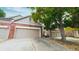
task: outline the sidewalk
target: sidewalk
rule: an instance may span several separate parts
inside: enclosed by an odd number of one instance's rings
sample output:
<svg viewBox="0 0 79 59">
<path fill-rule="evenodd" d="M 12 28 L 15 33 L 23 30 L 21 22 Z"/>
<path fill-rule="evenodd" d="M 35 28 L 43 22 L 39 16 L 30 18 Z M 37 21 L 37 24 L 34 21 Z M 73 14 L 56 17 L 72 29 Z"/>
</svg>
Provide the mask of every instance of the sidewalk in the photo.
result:
<svg viewBox="0 0 79 59">
<path fill-rule="evenodd" d="M 79 38 L 67 37 L 66 36 L 66 40 L 79 43 Z M 55 39 L 60 39 L 61 41 L 61 37 L 55 37 Z"/>
<path fill-rule="evenodd" d="M 39 44 L 41 42 L 42 45 L 41 46 L 37 45 L 38 50 L 44 50 L 45 49 L 46 51 L 72 51 L 70 49 L 65 48 L 65 47 L 59 44 L 56 43 L 54 43 L 53 44 L 49 42 L 50 39 L 49 38 L 41 38 L 41 39 L 37 40 Z M 45 47 L 46 44 L 46 47 Z M 40 48 L 40 47 L 42 47 Z M 47 49 L 47 48 L 49 48 Z M 41 49 L 42 48 L 42 49 Z"/>
</svg>

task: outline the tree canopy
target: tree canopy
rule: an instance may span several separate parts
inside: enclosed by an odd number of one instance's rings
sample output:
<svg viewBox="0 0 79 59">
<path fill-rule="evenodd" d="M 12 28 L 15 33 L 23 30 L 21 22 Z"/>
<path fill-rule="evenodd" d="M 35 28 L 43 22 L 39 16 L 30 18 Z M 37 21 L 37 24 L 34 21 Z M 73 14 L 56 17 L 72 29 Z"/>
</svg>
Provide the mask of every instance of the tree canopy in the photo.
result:
<svg viewBox="0 0 79 59">
<path fill-rule="evenodd" d="M 73 7 L 74 8 L 66 7 L 36 7 L 31 9 L 35 9 L 37 11 L 32 13 L 32 17 L 35 22 L 39 22 L 43 24 L 44 24 L 46 30 L 51 30 L 57 28 L 59 28 L 61 33 L 62 39 L 65 39 L 64 31 L 64 27 L 79 27 L 79 19 L 78 21 L 79 17 L 78 18 L 79 14 L 79 8 Z"/>
<path fill-rule="evenodd" d="M 0 10 L 0 17 L 5 17 L 6 14 L 5 13 L 1 8 Z"/>
<path fill-rule="evenodd" d="M 71 27 L 78 28 L 79 28 L 79 8 L 77 7 L 71 7 L 73 8 L 68 8 L 68 12 L 72 15 L 71 20 L 72 18 L 72 22 Z"/>
</svg>

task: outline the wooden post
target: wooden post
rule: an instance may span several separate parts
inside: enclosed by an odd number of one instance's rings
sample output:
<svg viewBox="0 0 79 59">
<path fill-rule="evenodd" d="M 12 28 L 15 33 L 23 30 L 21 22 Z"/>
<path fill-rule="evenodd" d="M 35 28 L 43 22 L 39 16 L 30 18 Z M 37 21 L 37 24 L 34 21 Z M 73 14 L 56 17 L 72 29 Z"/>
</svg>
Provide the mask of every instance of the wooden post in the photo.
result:
<svg viewBox="0 0 79 59">
<path fill-rule="evenodd" d="M 15 24 L 13 22 L 9 24 L 9 32 L 8 39 L 13 39 L 14 38 L 14 34 L 16 29 Z"/>
</svg>

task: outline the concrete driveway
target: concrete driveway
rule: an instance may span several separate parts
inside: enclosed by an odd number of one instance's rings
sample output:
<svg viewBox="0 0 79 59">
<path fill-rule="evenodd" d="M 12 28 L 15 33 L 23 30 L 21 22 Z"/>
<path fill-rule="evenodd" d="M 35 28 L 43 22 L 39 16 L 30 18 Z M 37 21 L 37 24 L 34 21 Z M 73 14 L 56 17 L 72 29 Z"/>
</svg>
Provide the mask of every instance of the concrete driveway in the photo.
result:
<svg viewBox="0 0 79 59">
<path fill-rule="evenodd" d="M 60 45 L 54 44 L 50 45 L 52 44 L 49 44 L 47 40 L 43 39 L 11 39 L 13 40 L 8 40 L 4 42 L 0 43 L 0 51 L 68 51 L 70 49 L 67 49 Z"/>
</svg>

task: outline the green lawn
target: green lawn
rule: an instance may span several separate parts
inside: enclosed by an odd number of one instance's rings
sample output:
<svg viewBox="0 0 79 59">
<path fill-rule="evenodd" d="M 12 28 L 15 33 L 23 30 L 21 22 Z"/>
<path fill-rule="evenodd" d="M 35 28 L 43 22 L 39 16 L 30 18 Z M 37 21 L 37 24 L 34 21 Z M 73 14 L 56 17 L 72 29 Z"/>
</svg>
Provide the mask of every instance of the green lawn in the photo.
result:
<svg viewBox="0 0 79 59">
<path fill-rule="evenodd" d="M 79 30 L 79 28 L 75 28 L 67 27 L 63 29 L 67 31 L 70 30 Z"/>
</svg>

